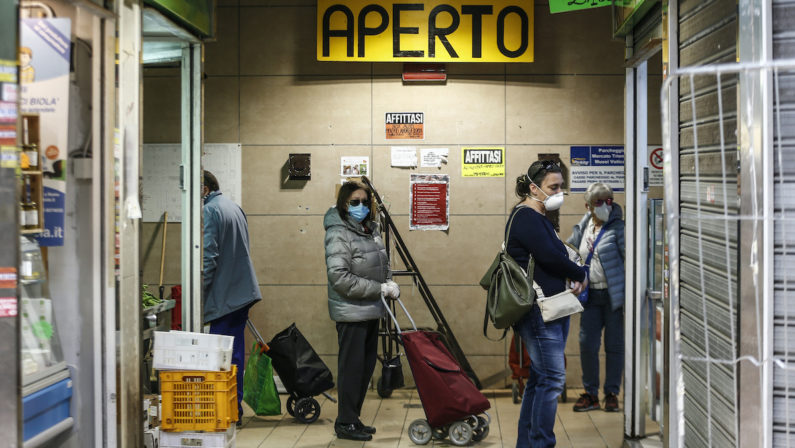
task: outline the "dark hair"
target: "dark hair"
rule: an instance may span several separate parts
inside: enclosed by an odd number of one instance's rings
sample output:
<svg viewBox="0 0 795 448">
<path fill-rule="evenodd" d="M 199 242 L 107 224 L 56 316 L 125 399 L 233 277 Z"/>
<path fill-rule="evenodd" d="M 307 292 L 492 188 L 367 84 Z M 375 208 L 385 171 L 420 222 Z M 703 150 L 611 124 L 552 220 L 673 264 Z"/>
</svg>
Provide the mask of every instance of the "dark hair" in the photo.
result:
<svg viewBox="0 0 795 448">
<path fill-rule="evenodd" d="M 353 193 L 358 190 L 363 190 L 367 193 L 367 197 L 370 198 L 371 194 L 370 190 L 363 184 L 355 181 L 346 181 L 341 187 L 338 193 L 336 205 L 337 211 L 342 219 L 345 220 L 347 216 L 348 208 L 348 203 Z M 372 208 L 371 210 L 371 217 L 372 215 Z"/>
<path fill-rule="evenodd" d="M 549 160 L 543 160 L 541 161 L 537 161 L 531 164 L 527 171 L 527 173 L 517 177 L 516 182 L 515 192 L 518 197 L 523 198 L 530 195 L 530 185 L 535 184 L 539 188 L 548 173 L 561 173 L 562 171 L 560 167 L 556 162 Z"/>
<path fill-rule="evenodd" d="M 218 182 L 215 176 L 210 172 L 204 169 L 203 176 L 203 185 L 208 188 L 211 192 L 216 191 L 220 189 Z"/>
</svg>

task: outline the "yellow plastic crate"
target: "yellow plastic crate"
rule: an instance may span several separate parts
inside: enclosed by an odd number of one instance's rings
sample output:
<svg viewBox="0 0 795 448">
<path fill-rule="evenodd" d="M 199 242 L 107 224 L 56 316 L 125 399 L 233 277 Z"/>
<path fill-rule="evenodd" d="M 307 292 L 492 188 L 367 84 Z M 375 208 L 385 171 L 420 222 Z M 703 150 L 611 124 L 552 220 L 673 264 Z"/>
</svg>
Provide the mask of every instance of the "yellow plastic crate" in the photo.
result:
<svg viewBox="0 0 795 448">
<path fill-rule="evenodd" d="M 168 431 L 226 431 L 238 418 L 237 395 L 237 365 L 232 365 L 231 371 L 160 371 L 162 417 L 161 429 Z"/>
</svg>

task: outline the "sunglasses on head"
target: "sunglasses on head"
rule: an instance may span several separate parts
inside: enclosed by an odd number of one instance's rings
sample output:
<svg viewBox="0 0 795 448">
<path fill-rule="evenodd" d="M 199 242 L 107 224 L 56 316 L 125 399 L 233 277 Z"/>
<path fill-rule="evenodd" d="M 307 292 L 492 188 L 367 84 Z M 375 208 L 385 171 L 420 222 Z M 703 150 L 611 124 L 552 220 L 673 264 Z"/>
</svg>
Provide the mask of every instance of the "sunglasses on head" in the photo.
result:
<svg viewBox="0 0 795 448">
<path fill-rule="evenodd" d="M 543 170 L 546 171 L 550 170 L 553 167 L 557 166 L 556 162 L 551 160 L 544 160 L 537 164 L 533 164 L 528 170 L 527 175 L 530 180 L 534 179 L 539 172 Z"/>
<path fill-rule="evenodd" d="M 360 203 L 365 205 L 368 206 L 370 205 L 370 199 L 353 199 L 349 201 L 349 205 L 354 207 L 360 205 Z"/>
<path fill-rule="evenodd" d="M 611 205 L 612 205 L 613 201 L 613 199 L 612 198 L 608 198 L 603 200 L 602 199 L 596 200 L 592 203 L 594 207 L 598 207 L 604 204 Z"/>
</svg>

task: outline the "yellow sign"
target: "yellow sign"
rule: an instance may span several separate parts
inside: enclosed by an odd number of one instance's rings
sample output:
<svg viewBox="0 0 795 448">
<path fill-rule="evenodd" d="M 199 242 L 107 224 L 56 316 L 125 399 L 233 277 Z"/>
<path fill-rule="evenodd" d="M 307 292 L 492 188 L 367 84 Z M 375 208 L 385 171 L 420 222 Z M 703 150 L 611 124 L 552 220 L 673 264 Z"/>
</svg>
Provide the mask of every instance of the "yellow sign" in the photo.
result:
<svg viewBox="0 0 795 448">
<path fill-rule="evenodd" d="M 462 147 L 462 177 L 505 177 L 505 170 L 504 147 Z"/>
<path fill-rule="evenodd" d="M 13 61 L 0 59 L 0 82 L 15 83 L 17 82 L 17 65 L 16 61 Z"/>
<path fill-rule="evenodd" d="M 479 3 L 468 0 L 431 0 L 411 3 L 397 0 L 318 0 L 317 19 L 317 60 L 323 61 L 410 62 L 534 62 L 534 1 L 487 0 Z"/>
</svg>

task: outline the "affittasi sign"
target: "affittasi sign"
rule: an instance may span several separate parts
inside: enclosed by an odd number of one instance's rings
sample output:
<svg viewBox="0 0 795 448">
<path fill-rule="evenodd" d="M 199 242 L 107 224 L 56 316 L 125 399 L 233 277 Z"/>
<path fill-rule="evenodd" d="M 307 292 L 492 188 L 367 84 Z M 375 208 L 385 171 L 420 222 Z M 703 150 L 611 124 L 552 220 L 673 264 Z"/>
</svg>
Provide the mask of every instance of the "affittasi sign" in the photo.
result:
<svg viewBox="0 0 795 448">
<path fill-rule="evenodd" d="M 534 62 L 534 9 L 532 0 L 511 1 L 507 0 L 447 0 L 416 2 L 377 0 L 318 0 L 317 13 L 317 60 L 322 61 L 408 62 Z"/>
</svg>

